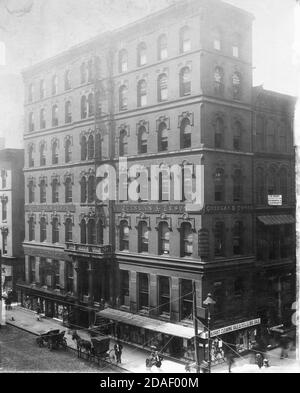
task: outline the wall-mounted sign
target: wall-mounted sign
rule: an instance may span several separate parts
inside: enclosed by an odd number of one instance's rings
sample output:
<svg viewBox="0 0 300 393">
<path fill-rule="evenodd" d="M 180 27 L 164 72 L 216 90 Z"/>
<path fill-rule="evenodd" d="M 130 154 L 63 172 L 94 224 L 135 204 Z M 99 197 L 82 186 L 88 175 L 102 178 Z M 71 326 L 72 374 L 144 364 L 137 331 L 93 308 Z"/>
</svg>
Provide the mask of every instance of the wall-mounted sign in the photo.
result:
<svg viewBox="0 0 300 393">
<path fill-rule="evenodd" d="M 258 325 L 262 324 L 261 323 L 261 319 L 259 318 L 257 319 L 251 320 L 237 324 L 214 330 L 211 331 L 211 337 L 221 336 L 221 335 L 229 333 L 235 331 L 244 329 L 250 327 Z M 208 338 L 208 334 L 206 331 L 203 338 Z"/>
<path fill-rule="evenodd" d="M 271 206 L 282 206 L 282 195 L 268 195 L 268 205 Z"/>
</svg>

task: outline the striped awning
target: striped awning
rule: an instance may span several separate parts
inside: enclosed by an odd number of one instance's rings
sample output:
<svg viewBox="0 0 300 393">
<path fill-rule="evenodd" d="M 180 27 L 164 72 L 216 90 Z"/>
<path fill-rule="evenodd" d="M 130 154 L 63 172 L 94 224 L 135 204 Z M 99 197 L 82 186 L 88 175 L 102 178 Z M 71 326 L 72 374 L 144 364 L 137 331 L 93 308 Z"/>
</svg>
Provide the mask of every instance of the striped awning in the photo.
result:
<svg viewBox="0 0 300 393">
<path fill-rule="evenodd" d="M 259 216 L 258 219 L 261 222 L 265 225 L 269 226 L 274 225 L 279 225 L 294 224 L 295 222 L 295 218 L 291 215 L 270 215 L 266 216 Z"/>
</svg>

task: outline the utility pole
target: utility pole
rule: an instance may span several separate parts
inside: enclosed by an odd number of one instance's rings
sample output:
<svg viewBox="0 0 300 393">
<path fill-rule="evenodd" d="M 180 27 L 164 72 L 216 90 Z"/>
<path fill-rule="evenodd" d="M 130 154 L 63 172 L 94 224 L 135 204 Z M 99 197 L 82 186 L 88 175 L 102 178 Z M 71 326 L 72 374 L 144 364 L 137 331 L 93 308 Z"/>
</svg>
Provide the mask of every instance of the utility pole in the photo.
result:
<svg viewBox="0 0 300 393">
<path fill-rule="evenodd" d="M 1 249 L 0 252 L 0 328 L 5 325 L 4 310 L 6 309 L 3 306 L 2 289 L 2 254 Z"/>
<path fill-rule="evenodd" d="M 193 285 L 193 318 L 195 335 L 194 340 L 195 355 L 196 365 L 196 373 L 200 373 L 200 361 L 199 346 L 198 327 L 197 313 L 196 296 L 196 284 L 194 280 Z"/>
</svg>

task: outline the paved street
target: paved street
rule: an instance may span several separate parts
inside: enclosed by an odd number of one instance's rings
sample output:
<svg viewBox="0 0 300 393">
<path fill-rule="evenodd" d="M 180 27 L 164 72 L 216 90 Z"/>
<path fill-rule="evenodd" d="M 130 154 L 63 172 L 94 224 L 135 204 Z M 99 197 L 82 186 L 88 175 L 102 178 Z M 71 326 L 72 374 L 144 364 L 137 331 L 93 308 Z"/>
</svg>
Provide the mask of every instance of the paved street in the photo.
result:
<svg viewBox="0 0 300 393">
<path fill-rule="evenodd" d="M 107 367 L 102 371 L 98 366 L 90 364 L 88 362 L 78 359 L 73 351 L 69 349 L 65 352 L 63 349 L 51 351 L 46 348 L 39 348 L 36 342 L 36 336 L 21 330 L 12 326 L 8 326 L 0 328 L 0 372 L 74 372 L 78 373 L 82 372 L 95 373 L 99 373 L 103 372 L 108 373 L 115 372 L 111 367 Z"/>
</svg>

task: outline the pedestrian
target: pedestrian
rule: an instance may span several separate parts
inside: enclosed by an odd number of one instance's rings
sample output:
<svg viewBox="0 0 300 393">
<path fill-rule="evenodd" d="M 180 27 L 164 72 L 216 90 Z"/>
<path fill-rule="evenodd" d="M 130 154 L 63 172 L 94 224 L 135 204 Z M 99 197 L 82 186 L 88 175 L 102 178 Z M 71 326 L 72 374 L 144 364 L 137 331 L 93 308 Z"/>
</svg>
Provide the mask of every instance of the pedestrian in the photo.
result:
<svg viewBox="0 0 300 393">
<path fill-rule="evenodd" d="M 121 363 L 121 359 L 123 347 L 118 341 L 114 346 L 115 355 L 116 357 L 117 363 Z"/>
<path fill-rule="evenodd" d="M 228 372 L 231 373 L 231 369 L 234 363 L 234 354 L 233 356 L 232 352 L 229 352 L 226 357 L 227 362 L 228 366 Z"/>
<path fill-rule="evenodd" d="M 262 357 L 261 353 L 257 353 L 256 356 L 256 364 L 258 365 L 259 369 L 261 369 L 263 365 L 263 355 Z"/>
<path fill-rule="evenodd" d="M 40 319 L 40 315 L 41 311 L 40 306 L 37 306 L 37 311 L 36 309 L 37 315 L 37 321 L 38 321 L 42 320 Z"/>
</svg>

